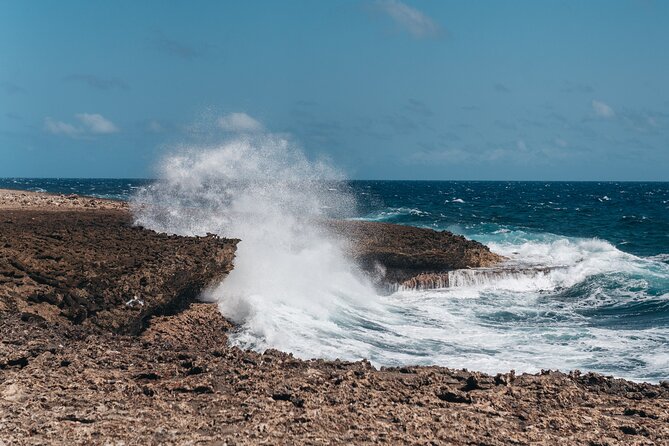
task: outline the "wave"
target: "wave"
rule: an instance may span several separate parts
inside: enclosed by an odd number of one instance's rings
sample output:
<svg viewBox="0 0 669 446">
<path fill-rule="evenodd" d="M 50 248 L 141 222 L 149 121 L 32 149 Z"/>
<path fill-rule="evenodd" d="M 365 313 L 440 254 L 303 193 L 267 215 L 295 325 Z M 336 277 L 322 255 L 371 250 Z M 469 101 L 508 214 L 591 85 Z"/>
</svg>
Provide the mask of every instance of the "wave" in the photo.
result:
<svg viewBox="0 0 669 446">
<path fill-rule="evenodd" d="M 423 218 L 431 215 L 430 213 L 416 208 L 406 207 L 401 207 L 397 208 L 387 208 L 381 211 L 358 217 L 350 217 L 347 219 L 352 220 L 369 221 L 382 222 L 393 221 L 399 218 L 412 216 L 413 217 Z"/>
<path fill-rule="evenodd" d="M 159 181 L 136 191 L 132 204 L 137 223 L 158 231 L 199 236 L 209 232 L 240 239 L 234 271 L 220 284 L 208 291 L 207 297 L 217 302 L 223 314 L 238 325 L 229 340 L 238 347 L 262 350 L 275 347 L 303 358 L 370 359 L 375 365 L 434 364 L 494 373 L 510 370 L 535 372 L 543 368 L 593 370 L 633 379 L 657 381 L 669 377 L 669 267 L 663 258 L 643 258 L 624 253 L 607 241 L 521 231 L 513 226 L 485 225 L 486 231 L 466 235 L 483 242 L 509 260 L 500 268 L 448 271 L 447 286 L 437 282 L 435 289 L 401 289 L 389 296 L 379 296 L 346 255 L 346 245 L 313 221 L 331 216 L 351 216 L 356 201 L 343 189 L 331 183 L 342 177 L 327 164 L 310 162 L 299 149 L 279 138 L 269 136 L 235 140 L 212 146 L 191 146 L 164 158 Z M 385 209 L 364 219 L 395 221 L 404 217 L 425 222 L 433 216 L 410 205 Z"/>
<path fill-rule="evenodd" d="M 663 253 L 652 256 L 647 256 L 646 259 L 653 261 L 661 262 L 665 263 L 669 263 L 669 253 Z"/>
<path fill-rule="evenodd" d="M 161 166 L 161 180 L 137 192 L 132 202 L 136 223 L 163 232 L 190 235 L 213 233 L 229 238 L 240 238 L 234 268 L 224 282 L 208 291 L 206 298 L 217 302 L 222 312 L 239 326 L 232 338 L 233 342 L 256 349 L 277 348 L 308 354 L 301 346 L 306 339 L 315 338 L 330 326 L 332 340 L 341 335 L 330 322 L 332 315 L 360 308 L 367 312 L 375 305 L 375 291 L 346 256 L 344 244 L 316 222 L 322 218 L 350 214 L 354 201 L 346 192 L 330 185 L 341 176 L 326 164 L 309 161 L 299 149 L 283 139 L 267 135 L 262 137 L 238 139 L 215 146 L 192 146 L 166 157 Z M 318 351 L 327 352 L 325 344 Z"/>
<path fill-rule="evenodd" d="M 491 372 L 503 370 L 505 366 L 530 372 L 549 367 L 562 369 L 581 368 L 638 380 L 658 381 L 669 377 L 669 292 L 669 266 L 656 258 L 643 258 L 625 253 L 604 240 L 568 238 L 552 234 L 535 234 L 516 231 L 497 233 L 487 233 L 489 248 L 509 259 L 502 267 L 449 271 L 446 283 L 435 289 L 401 289 L 387 300 L 413 309 L 406 314 L 419 313 L 433 322 L 429 338 L 436 343 L 434 360 L 455 366 L 464 366 Z M 429 364 L 427 356 L 421 359 Z"/>
</svg>

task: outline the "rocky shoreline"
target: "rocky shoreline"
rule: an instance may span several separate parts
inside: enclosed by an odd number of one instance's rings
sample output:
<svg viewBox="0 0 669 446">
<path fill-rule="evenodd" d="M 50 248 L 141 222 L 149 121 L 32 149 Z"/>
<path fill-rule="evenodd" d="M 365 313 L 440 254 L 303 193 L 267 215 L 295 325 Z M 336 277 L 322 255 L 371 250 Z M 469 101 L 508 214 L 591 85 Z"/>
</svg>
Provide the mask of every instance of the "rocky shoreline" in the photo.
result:
<svg viewBox="0 0 669 446">
<path fill-rule="evenodd" d="M 169 236 L 134 227 L 125 203 L 81 197 L 0 191 L 0 444 L 468 444 L 491 445 L 518 444 L 669 445 L 669 383 L 658 385 L 636 383 L 589 373 L 489 374 L 438 367 L 411 367 L 376 369 L 367 362 L 300 360 L 276 350 L 261 354 L 227 346 L 227 333 L 234 328 L 213 304 L 197 303 L 197 296 L 206 286 L 224 277 L 233 267 L 236 240 Z M 491 265 L 501 260 L 481 245 L 447 233 L 392 226 L 336 222 L 341 232 L 351 236 L 352 255 L 370 272 L 385 269 L 385 283 L 399 283 L 450 268 Z"/>
</svg>

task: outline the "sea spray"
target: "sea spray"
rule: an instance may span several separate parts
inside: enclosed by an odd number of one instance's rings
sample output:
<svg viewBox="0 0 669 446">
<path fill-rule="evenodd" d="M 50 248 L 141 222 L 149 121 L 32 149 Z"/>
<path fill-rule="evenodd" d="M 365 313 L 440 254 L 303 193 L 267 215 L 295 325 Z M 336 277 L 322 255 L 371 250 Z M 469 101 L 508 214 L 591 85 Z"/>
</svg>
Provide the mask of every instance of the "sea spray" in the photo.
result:
<svg viewBox="0 0 669 446">
<path fill-rule="evenodd" d="M 240 326 L 233 340 L 243 346 L 261 349 L 269 347 L 280 348 L 313 356 L 313 349 L 305 349 L 305 341 L 327 333 L 333 350 L 329 353 L 326 339 L 321 355 L 337 355 L 337 337 L 344 336 L 346 329 L 332 316 L 359 308 L 361 314 L 372 310 L 376 297 L 372 288 L 345 255 L 344 242 L 332 236 L 321 222 L 325 218 L 351 214 L 354 201 L 341 182 L 342 176 L 325 162 L 310 162 L 299 148 L 282 138 L 264 135 L 232 140 L 220 145 L 184 149 L 165 158 L 161 164 L 159 181 L 140 191 L 132 201 L 137 223 L 159 231 L 185 235 L 202 235 L 213 233 L 226 237 L 240 239 L 234 269 L 221 285 L 208 292 L 208 297 L 217 301 L 223 313 Z"/>
</svg>

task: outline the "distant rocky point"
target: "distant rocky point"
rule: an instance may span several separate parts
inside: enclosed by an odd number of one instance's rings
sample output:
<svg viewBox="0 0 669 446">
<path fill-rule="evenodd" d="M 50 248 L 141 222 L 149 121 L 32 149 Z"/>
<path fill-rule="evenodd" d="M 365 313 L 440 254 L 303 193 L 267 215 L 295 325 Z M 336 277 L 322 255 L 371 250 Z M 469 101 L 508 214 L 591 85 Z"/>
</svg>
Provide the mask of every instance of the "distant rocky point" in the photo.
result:
<svg viewBox="0 0 669 446">
<path fill-rule="evenodd" d="M 435 231 L 431 229 L 376 222 L 356 221 L 332 221 L 327 224 L 334 233 L 349 241 L 350 256 L 371 276 L 380 287 L 391 290 L 401 286 L 409 288 L 436 288 L 447 284 L 447 271 L 469 268 L 478 268 L 494 266 L 503 261 L 504 257 L 492 252 L 485 245 L 447 231 Z"/>
</svg>

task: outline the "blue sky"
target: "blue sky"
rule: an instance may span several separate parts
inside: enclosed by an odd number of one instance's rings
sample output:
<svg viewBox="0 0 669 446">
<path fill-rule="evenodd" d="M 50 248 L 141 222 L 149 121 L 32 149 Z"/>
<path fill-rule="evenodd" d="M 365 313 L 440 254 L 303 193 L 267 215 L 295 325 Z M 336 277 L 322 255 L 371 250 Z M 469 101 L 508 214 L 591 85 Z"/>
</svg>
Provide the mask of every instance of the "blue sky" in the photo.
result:
<svg viewBox="0 0 669 446">
<path fill-rule="evenodd" d="M 327 157 L 354 179 L 669 180 L 669 2 L 647 0 L 555 1 L 434 1 L 405 0 L 334 1 L 209 1 L 187 2 L 139 1 L 0 1 L 0 176 L 75 177 L 147 177 L 164 151 L 228 138 L 237 133 L 273 132 L 286 135 L 314 158 Z"/>
</svg>

